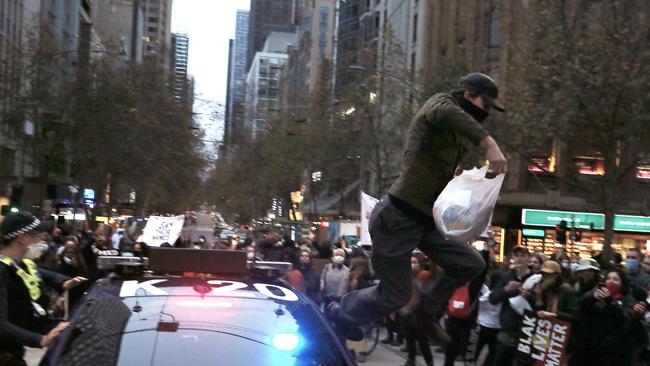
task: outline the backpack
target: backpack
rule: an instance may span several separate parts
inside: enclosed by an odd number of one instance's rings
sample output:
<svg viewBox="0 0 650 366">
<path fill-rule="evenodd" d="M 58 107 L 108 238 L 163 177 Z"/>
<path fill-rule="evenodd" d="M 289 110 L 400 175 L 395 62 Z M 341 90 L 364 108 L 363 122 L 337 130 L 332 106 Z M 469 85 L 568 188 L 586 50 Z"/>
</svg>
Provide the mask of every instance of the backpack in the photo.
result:
<svg viewBox="0 0 650 366">
<path fill-rule="evenodd" d="M 450 299 L 448 303 L 448 314 L 453 317 L 461 319 L 465 319 L 469 317 L 473 310 L 476 305 L 470 299 L 468 284 L 458 288 L 457 288 Z"/>
</svg>

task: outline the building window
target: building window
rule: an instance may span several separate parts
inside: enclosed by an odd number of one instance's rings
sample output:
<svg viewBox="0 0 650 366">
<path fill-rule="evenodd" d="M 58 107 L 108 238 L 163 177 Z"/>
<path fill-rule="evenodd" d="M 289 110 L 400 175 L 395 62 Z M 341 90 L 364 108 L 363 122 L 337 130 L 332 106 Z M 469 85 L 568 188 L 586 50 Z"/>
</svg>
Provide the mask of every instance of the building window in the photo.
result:
<svg viewBox="0 0 650 366">
<path fill-rule="evenodd" d="M 544 156 L 540 156 L 536 157 L 531 157 L 531 161 L 528 165 L 527 170 L 533 173 L 545 173 L 554 171 L 554 167 L 552 163 L 552 158 Z"/>
<path fill-rule="evenodd" d="M 578 174 L 585 175 L 605 175 L 604 159 L 599 157 L 585 156 L 575 156 L 575 163 L 576 169 Z"/>
<path fill-rule="evenodd" d="M 413 52 L 411 55 L 411 75 L 412 79 L 415 75 L 416 61 L 416 52 Z"/>
<path fill-rule="evenodd" d="M 493 9 L 490 14 L 489 35 L 489 47 L 499 47 L 501 42 L 501 38 L 499 26 L 499 18 L 497 10 Z"/>
<path fill-rule="evenodd" d="M 157 28 L 155 27 L 151 27 L 151 26 L 147 28 L 147 31 L 150 33 L 155 33 L 157 32 Z"/>
<path fill-rule="evenodd" d="M 413 43 L 417 42 L 417 38 L 418 20 L 418 14 L 415 14 L 413 17 L 413 24 L 412 37 L 412 41 Z"/>
<path fill-rule="evenodd" d="M 637 165 L 636 173 L 636 177 L 639 179 L 650 181 L 650 156 L 646 156 L 643 160 L 642 158 Z"/>
</svg>

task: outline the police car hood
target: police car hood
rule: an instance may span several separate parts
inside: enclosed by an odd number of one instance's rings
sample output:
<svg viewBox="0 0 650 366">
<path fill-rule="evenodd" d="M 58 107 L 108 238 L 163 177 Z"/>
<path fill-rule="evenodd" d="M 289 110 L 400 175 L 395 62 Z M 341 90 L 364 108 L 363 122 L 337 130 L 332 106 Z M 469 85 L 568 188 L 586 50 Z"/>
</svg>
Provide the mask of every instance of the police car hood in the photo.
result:
<svg viewBox="0 0 650 366">
<path fill-rule="evenodd" d="M 322 344 L 326 344 L 327 333 L 313 305 L 296 296 L 292 289 L 282 281 L 258 284 L 224 280 L 201 281 L 183 278 L 159 278 L 136 281 L 116 281 L 103 287 L 104 297 L 114 297 L 119 286 L 121 303 L 132 312 L 123 327 L 119 349 L 118 365 L 149 364 L 163 365 L 206 364 L 234 365 L 261 362 L 265 364 L 296 364 L 296 352 L 279 352 L 274 339 L 280 334 L 298 335 L 304 355 L 308 358 L 323 359 L 322 351 Z"/>
</svg>

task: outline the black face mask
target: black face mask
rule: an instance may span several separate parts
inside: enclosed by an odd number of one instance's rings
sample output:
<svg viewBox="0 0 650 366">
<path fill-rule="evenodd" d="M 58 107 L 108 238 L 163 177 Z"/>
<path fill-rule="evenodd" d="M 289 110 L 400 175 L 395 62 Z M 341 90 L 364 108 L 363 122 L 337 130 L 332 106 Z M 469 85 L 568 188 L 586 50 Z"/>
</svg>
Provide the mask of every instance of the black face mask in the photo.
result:
<svg viewBox="0 0 650 366">
<path fill-rule="evenodd" d="M 489 113 L 473 104 L 473 103 L 464 97 L 461 92 L 452 94 L 454 98 L 459 104 L 463 110 L 472 116 L 475 120 L 479 122 L 483 122 L 489 115 Z"/>
</svg>

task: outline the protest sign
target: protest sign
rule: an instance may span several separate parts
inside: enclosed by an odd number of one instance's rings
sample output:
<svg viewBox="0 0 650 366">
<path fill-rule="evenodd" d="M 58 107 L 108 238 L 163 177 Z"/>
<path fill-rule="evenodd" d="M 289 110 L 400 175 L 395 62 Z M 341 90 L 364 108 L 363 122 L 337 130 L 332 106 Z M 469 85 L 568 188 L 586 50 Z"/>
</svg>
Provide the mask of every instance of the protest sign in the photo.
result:
<svg viewBox="0 0 650 366">
<path fill-rule="evenodd" d="M 177 240 L 183 227 L 185 218 L 182 214 L 174 217 L 150 216 L 145 227 L 142 235 L 138 239 L 138 241 L 143 242 L 150 246 L 154 246 L 158 247 L 165 242 L 172 244 Z"/>
<path fill-rule="evenodd" d="M 370 216 L 372 211 L 374 207 L 379 200 L 363 192 L 361 192 L 361 237 L 359 243 L 362 244 L 372 244 L 368 228 Z"/>
<path fill-rule="evenodd" d="M 526 310 L 522 321 L 519 338 L 517 342 L 517 358 L 519 364 L 535 366 L 559 366 L 563 365 L 566 357 L 570 336 L 571 325 L 569 323 L 555 319 L 544 319 L 537 317 L 534 312 Z"/>
</svg>

